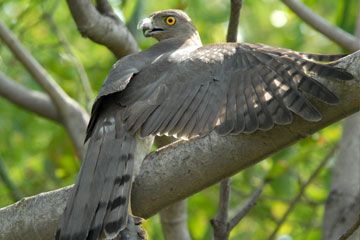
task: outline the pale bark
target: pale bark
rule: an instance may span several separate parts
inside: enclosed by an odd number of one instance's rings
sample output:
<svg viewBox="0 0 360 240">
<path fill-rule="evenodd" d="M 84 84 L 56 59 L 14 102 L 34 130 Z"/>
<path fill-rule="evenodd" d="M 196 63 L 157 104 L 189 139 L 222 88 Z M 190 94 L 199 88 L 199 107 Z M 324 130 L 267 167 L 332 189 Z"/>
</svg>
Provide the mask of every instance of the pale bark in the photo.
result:
<svg viewBox="0 0 360 240">
<path fill-rule="evenodd" d="M 165 208 L 160 212 L 161 216 L 161 223 L 163 231 L 164 236 L 166 240 L 191 240 L 190 234 L 188 230 L 187 219 L 187 199 L 179 201 Z"/>
<path fill-rule="evenodd" d="M 254 164 L 272 154 L 321 129 L 330 124 L 346 117 L 360 110 L 359 102 L 360 82 L 360 51 L 343 59 L 339 62 L 339 67 L 347 68 L 357 79 L 347 82 L 321 79 L 340 99 L 340 105 L 329 105 L 314 101 L 313 102 L 323 115 L 322 121 L 316 122 L 308 122 L 296 117 L 291 125 L 285 126 L 277 126 L 269 131 L 259 131 L 249 135 L 243 134 L 235 136 L 220 137 L 213 133 L 206 137 L 195 139 L 191 141 L 180 141 L 148 155 L 144 161 L 140 174 L 135 181 L 132 193 L 132 206 L 134 214 L 147 218 L 153 215 L 162 209 L 201 190 Z M 33 236 L 35 231 L 37 237 L 29 239 L 47 239 L 44 232 L 54 232 L 66 201 L 67 196 L 69 192 L 67 188 L 48 193 L 45 199 L 40 195 L 32 197 L 32 201 L 36 201 L 38 206 L 29 205 L 25 200 L 0 210 L 0 222 L 5 224 L 0 224 L 0 239 L 14 239 L 14 233 L 18 236 Z M 29 220 L 33 225 L 25 225 L 20 229 L 15 227 Z"/>
<path fill-rule="evenodd" d="M 191 240 L 190 234 L 187 223 L 187 198 L 178 202 L 172 204 L 165 208 L 160 211 L 160 217 L 164 238 L 167 240 Z M 163 147 L 174 142 L 176 139 L 172 137 L 162 136 L 158 136 L 155 138 L 155 142 L 158 148 Z"/>
</svg>

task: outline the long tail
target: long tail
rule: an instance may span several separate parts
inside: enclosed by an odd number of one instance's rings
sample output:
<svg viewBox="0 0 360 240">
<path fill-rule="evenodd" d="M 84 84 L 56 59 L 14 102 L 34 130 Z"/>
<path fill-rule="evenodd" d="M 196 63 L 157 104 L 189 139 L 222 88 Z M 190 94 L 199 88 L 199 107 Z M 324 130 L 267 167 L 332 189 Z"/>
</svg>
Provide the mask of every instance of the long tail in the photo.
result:
<svg viewBox="0 0 360 240">
<path fill-rule="evenodd" d="M 136 142 L 135 137 L 128 132 L 122 122 L 119 111 L 113 108 L 106 110 L 97 118 L 85 157 L 82 163 L 80 171 L 75 186 L 69 199 L 57 231 L 55 239 L 60 240 L 83 240 L 98 239 L 103 230 L 107 238 L 113 239 L 127 225 L 128 210 L 134 163 L 134 154 Z"/>
</svg>

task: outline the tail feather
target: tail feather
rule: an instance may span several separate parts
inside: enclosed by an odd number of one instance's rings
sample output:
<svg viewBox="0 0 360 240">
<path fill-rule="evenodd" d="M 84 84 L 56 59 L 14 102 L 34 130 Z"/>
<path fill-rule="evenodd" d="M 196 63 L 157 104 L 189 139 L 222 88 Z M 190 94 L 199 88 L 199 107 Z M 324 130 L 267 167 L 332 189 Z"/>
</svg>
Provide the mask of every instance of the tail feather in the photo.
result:
<svg viewBox="0 0 360 240">
<path fill-rule="evenodd" d="M 125 227 L 127 223 L 127 219 L 129 202 L 129 193 L 131 188 L 133 167 L 134 167 L 133 155 L 136 143 L 135 137 L 128 132 L 125 127 L 116 111 L 109 110 L 97 119 L 96 125 L 89 143 L 88 149 L 72 194 L 69 199 L 58 229 L 56 236 L 56 240 L 87 239 L 99 239 L 104 227 L 107 229 L 106 234 L 113 237 Z M 116 228 L 111 228 L 111 222 L 116 222 Z"/>
<path fill-rule="evenodd" d="M 129 136 L 125 135 L 125 138 L 121 147 L 123 152 L 127 152 L 129 154 L 123 154 L 120 160 L 120 168 L 125 170 L 120 173 L 119 170 L 117 176 L 113 183 L 114 187 L 111 195 L 108 207 L 106 212 L 104 224 L 105 235 L 111 239 L 117 236 L 121 229 L 122 229 L 126 226 L 128 213 L 129 200 L 130 200 L 129 194 L 131 187 L 134 159 L 133 153 L 135 148 L 135 141 L 127 139 L 130 138 L 134 138 L 133 136 Z M 131 148 L 131 152 L 127 151 Z"/>
</svg>

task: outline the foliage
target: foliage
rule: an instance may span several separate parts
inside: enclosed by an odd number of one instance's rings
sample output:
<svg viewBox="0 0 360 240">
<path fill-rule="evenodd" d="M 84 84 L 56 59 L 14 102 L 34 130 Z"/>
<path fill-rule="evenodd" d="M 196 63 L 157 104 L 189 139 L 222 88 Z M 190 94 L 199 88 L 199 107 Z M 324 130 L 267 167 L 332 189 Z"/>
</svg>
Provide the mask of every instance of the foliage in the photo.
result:
<svg viewBox="0 0 360 240">
<path fill-rule="evenodd" d="M 90 80 L 94 96 L 98 91 L 103 81 L 116 59 L 106 48 L 81 37 L 72 19 L 65 1 L 35 0 L 31 1 L 21 0 L 16 1 L 2 0 L 0 4 L 0 17 L 33 55 L 58 82 L 70 96 L 77 100 L 87 109 L 88 103 L 70 52 L 66 48 L 46 16 L 50 16 L 65 37 L 75 55 L 83 65 Z M 74 182 L 80 165 L 79 160 L 65 130 L 56 123 L 43 119 L 16 106 L 4 99 L 0 98 L 0 162 L 3 158 L 9 177 L 23 195 L 29 196 L 66 186 Z M 234 230 L 231 235 L 231 239 L 267 239 L 286 210 L 291 200 L 297 195 L 299 189 L 339 139 L 341 135 L 341 125 L 337 123 L 307 138 L 233 177 L 231 208 L 235 211 L 265 179 L 271 179 L 256 206 Z M 249 42 L 258 42 L 303 51 L 325 53 L 343 52 L 341 48 L 305 24 L 279 1 L 273 0 L 259 0 L 257 1 L 244 1 L 240 22 L 239 40 Z M 156 10 L 171 8 L 178 8 L 186 10 L 192 18 L 200 33 L 204 44 L 225 41 L 229 13 L 230 1 L 222 0 L 207 1 L 203 0 L 123 1 L 110 1 L 116 11 L 128 25 L 132 32 L 136 33 L 134 22 Z M 280 235 L 289 235 L 293 239 L 319 239 L 321 234 L 321 225 L 325 202 L 330 184 L 332 164 L 329 164 L 311 184 L 280 230 Z M 189 226 L 193 239 L 210 239 L 211 231 L 209 221 L 216 213 L 219 186 L 215 185 L 189 198 Z M 350 32 L 354 29 L 356 1 L 341 1 L 331 0 L 309 1 L 305 3 L 331 22 L 340 25 Z M 0 69 L 17 82 L 31 89 L 41 90 L 31 77 L 2 42 L 0 48 Z M 163 239 L 158 215 L 145 224 L 152 239 Z M 0 208 L 16 201 L 6 185 L 0 182 Z M 155 43 L 153 39 L 145 39 L 139 34 L 134 34 L 142 50 Z"/>
</svg>

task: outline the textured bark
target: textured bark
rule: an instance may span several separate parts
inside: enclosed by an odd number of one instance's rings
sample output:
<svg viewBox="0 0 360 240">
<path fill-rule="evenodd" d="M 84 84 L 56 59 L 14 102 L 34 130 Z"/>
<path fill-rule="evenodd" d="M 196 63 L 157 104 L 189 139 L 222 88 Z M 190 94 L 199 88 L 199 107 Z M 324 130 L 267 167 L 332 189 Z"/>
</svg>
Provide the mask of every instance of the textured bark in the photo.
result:
<svg viewBox="0 0 360 240">
<path fill-rule="evenodd" d="M 333 177 L 330 190 L 330 193 L 327 200 L 323 225 L 323 240 L 336 240 L 354 224 L 360 216 L 360 135 L 360 113 L 357 113 L 346 119 L 343 125 L 343 136 L 340 145 L 339 153 L 336 164 L 334 168 Z M 350 240 L 360 239 L 360 227 L 359 229 L 348 238 Z"/>
<path fill-rule="evenodd" d="M 187 223 L 187 198 L 178 202 L 172 204 L 165 208 L 160 211 L 160 217 L 163 235 L 166 240 L 191 240 L 190 234 Z M 159 149 L 160 148 L 163 147 L 176 141 L 176 139 L 172 137 L 162 136 L 157 136 L 155 139 L 155 143 Z"/>
<path fill-rule="evenodd" d="M 66 205 L 67 197 L 72 188 L 71 186 L 47 193 L 42 193 L 33 197 L 26 198 L 14 204 L 0 210 L 0 239 L 5 240 L 21 240 L 26 239 L 37 240 L 54 239 L 56 227 L 59 219 Z"/>
<path fill-rule="evenodd" d="M 360 82 L 360 51 L 341 60 L 339 66 L 347 69 L 357 78 L 349 82 L 343 82 L 332 80 L 323 81 L 330 89 L 336 93 L 340 100 L 340 104 L 331 106 L 316 101 L 314 103 L 323 115 L 323 120 L 319 122 L 308 122 L 296 116 L 292 125 L 284 126 L 277 126 L 268 132 L 260 131 L 249 135 L 243 134 L 235 136 L 220 137 L 213 133 L 206 137 L 195 139 L 191 141 L 180 141 L 150 154 L 145 159 L 140 174 L 135 181 L 132 194 L 132 206 L 134 214 L 146 218 L 151 216 L 160 210 L 203 189 L 256 163 L 270 155 L 321 129 L 330 124 L 346 117 L 360 110 L 359 102 Z M 63 209 L 70 188 L 64 188 L 51 193 L 37 195 L 30 199 L 21 201 L 0 210 L 0 222 L 5 224 L 0 224 L 0 239 L 24 239 L 15 236 L 35 236 L 28 239 L 51 239 L 45 237 L 50 232 L 54 232 Z"/>
<path fill-rule="evenodd" d="M 187 201 L 186 199 L 175 203 L 167 207 L 160 212 L 161 216 L 161 222 L 164 236 L 166 240 L 191 240 L 190 234 L 188 230 L 187 221 Z"/>
</svg>

